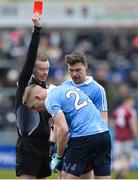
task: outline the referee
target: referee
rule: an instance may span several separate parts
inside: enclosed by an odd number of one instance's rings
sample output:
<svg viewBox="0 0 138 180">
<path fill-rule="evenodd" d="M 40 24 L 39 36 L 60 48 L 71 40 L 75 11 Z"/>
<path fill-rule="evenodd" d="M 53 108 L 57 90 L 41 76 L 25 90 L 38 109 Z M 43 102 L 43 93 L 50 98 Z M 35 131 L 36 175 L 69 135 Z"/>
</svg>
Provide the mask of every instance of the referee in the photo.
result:
<svg viewBox="0 0 138 180">
<path fill-rule="evenodd" d="M 34 13 L 32 19 L 34 25 L 34 29 L 33 31 L 31 40 L 27 54 L 26 61 L 23 68 L 21 72 L 17 83 L 16 102 L 16 109 L 17 125 L 18 137 L 16 145 L 16 176 L 18 176 L 22 179 L 31 179 L 44 178 L 51 175 L 49 152 L 49 137 L 50 133 L 49 122 L 49 114 L 46 112 L 41 113 L 37 113 L 33 112 L 24 105 L 22 103 L 22 99 L 24 91 L 27 86 L 31 84 L 37 84 L 46 89 L 46 80 L 48 75 L 49 69 L 49 62 L 46 56 L 42 53 L 37 53 L 40 38 L 41 22 L 41 15 L 37 13 Z"/>
</svg>

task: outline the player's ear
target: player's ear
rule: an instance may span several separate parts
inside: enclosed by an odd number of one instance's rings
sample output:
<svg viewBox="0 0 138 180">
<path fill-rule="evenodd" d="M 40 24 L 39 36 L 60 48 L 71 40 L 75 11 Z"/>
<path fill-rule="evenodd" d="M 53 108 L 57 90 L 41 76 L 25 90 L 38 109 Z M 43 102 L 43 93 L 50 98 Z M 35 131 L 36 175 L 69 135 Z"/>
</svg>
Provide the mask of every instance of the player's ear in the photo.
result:
<svg viewBox="0 0 138 180">
<path fill-rule="evenodd" d="M 37 93 L 36 98 L 39 100 L 43 100 L 45 96 L 43 92 L 42 92 L 38 94 Z"/>
<path fill-rule="evenodd" d="M 86 71 L 88 68 L 88 64 L 86 62 L 85 68 L 86 66 Z"/>
<path fill-rule="evenodd" d="M 42 98 L 41 99 L 41 94 L 37 94 L 36 96 L 35 94 L 36 99 L 41 100 Z"/>
</svg>

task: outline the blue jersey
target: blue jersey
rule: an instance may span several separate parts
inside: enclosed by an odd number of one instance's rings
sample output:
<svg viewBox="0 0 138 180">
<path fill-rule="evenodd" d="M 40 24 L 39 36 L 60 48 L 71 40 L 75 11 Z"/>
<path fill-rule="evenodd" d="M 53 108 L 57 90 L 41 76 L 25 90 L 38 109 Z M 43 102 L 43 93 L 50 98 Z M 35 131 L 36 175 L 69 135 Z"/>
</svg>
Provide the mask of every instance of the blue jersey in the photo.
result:
<svg viewBox="0 0 138 180">
<path fill-rule="evenodd" d="M 108 129 L 107 123 L 105 123 L 100 113 L 87 95 L 79 89 L 73 86 L 65 85 L 61 85 L 51 90 L 48 96 L 45 101 L 45 106 L 48 111 L 51 115 L 52 117 L 56 116 L 57 113 L 61 111 L 64 113 L 69 129 L 69 136 L 72 137 L 77 137 L 91 135 L 107 131 Z"/>
<path fill-rule="evenodd" d="M 68 80 L 63 83 L 64 84 L 72 85 L 78 88 L 87 94 L 93 102 L 97 109 L 101 112 L 109 111 L 108 110 L 107 105 L 107 101 L 106 94 L 104 88 L 91 77 L 89 77 L 89 79 L 82 84 L 73 84 L 75 83 L 71 80 Z"/>
</svg>

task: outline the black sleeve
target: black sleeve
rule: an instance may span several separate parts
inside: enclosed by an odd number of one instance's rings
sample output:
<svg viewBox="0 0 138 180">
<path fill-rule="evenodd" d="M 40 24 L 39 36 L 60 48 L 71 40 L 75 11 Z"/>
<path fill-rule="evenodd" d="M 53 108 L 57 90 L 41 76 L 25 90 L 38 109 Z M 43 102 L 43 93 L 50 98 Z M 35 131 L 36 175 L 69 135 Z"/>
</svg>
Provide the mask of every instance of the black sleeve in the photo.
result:
<svg viewBox="0 0 138 180">
<path fill-rule="evenodd" d="M 16 98 L 15 103 L 15 107 L 16 111 L 17 109 L 22 103 L 22 97 L 25 89 L 28 84 L 28 80 L 29 81 L 33 71 L 33 69 L 35 62 L 38 48 L 40 37 L 40 29 L 42 28 L 34 26 L 34 30 L 32 36 L 28 50 L 25 63 L 19 77 L 17 85 Z"/>
<path fill-rule="evenodd" d="M 28 50 L 27 54 L 26 61 L 22 70 L 18 81 L 18 85 L 19 87 L 24 89 L 28 84 L 28 82 L 32 74 L 33 69 L 35 62 L 38 48 L 40 36 L 40 29 L 42 28 L 34 26 L 34 31 L 32 35 L 32 36 Z"/>
</svg>

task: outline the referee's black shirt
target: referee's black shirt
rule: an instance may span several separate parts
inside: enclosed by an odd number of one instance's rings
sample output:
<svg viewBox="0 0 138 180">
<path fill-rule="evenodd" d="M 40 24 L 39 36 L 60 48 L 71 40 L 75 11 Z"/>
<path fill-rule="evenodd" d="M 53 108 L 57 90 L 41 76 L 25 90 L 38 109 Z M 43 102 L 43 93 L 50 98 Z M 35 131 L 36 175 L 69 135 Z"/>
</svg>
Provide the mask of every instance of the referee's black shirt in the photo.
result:
<svg viewBox="0 0 138 180">
<path fill-rule="evenodd" d="M 22 70 L 17 84 L 16 101 L 15 105 L 16 111 L 17 121 L 17 125 L 18 135 L 20 136 L 24 136 L 31 137 L 35 138 L 48 140 L 50 135 L 49 120 L 49 115 L 47 112 L 39 113 L 31 111 L 31 110 L 24 105 L 22 103 L 22 99 L 24 91 L 28 84 L 38 84 L 42 86 L 44 88 L 46 88 L 46 86 L 43 82 L 43 84 L 40 84 L 33 78 L 32 77 L 33 68 L 35 63 L 38 47 L 40 38 L 40 27 L 34 27 L 34 31 L 32 35 L 31 41 L 28 49 L 26 61 Z"/>
</svg>

